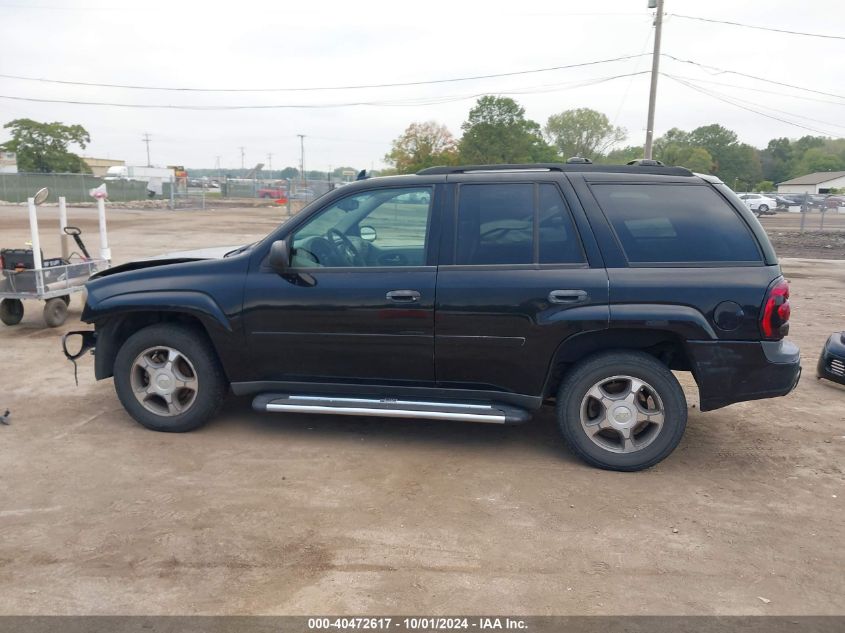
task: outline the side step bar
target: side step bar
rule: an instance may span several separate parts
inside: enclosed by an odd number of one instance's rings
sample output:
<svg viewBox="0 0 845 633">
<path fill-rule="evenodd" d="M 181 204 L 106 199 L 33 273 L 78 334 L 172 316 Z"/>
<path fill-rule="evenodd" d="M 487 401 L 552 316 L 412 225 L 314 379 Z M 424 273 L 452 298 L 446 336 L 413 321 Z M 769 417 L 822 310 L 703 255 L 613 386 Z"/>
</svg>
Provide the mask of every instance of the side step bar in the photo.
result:
<svg viewBox="0 0 845 633">
<path fill-rule="evenodd" d="M 260 394 L 254 398 L 252 406 L 255 411 L 305 413 L 318 414 L 449 420 L 501 424 L 513 424 L 524 423 L 530 419 L 530 413 L 524 409 L 500 403 L 445 402 L 406 400 L 387 398 L 362 398 L 282 394 Z"/>
</svg>

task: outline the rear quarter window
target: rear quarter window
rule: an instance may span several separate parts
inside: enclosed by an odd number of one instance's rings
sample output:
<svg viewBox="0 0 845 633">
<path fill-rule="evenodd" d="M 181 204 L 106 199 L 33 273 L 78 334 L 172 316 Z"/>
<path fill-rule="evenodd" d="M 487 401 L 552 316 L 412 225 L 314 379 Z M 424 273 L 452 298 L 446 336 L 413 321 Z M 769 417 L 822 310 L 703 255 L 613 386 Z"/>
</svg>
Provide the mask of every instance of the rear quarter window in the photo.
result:
<svg viewBox="0 0 845 633">
<path fill-rule="evenodd" d="M 592 191 L 612 227 L 630 263 L 704 263 L 737 262 L 759 263 L 763 260 L 756 240 L 747 225 L 732 206 L 708 185 L 677 185 L 593 184 Z"/>
</svg>

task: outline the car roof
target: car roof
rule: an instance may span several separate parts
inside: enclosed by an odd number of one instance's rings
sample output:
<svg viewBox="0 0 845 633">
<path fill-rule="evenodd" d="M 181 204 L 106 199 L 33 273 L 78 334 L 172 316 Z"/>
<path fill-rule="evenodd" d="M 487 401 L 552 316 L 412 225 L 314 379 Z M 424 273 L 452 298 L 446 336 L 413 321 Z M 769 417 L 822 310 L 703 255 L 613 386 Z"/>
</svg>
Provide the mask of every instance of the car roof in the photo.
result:
<svg viewBox="0 0 845 633">
<path fill-rule="evenodd" d="M 683 167 L 659 165 L 623 165 L 580 163 L 527 163 L 521 164 L 443 166 L 430 167 L 417 172 L 417 175 L 444 175 L 495 172 L 549 171 L 554 172 L 607 173 L 653 174 L 658 175 L 681 176 L 692 176 L 693 172 Z"/>
</svg>

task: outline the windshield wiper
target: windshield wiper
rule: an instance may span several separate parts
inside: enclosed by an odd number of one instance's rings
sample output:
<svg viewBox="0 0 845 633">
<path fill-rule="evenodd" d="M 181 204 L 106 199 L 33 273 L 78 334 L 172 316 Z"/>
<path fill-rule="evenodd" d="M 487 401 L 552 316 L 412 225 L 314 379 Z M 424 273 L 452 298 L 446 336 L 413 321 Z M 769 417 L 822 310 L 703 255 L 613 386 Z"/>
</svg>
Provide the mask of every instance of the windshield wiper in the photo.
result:
<svg viewBox="0 0 845 633">
<path fill-rule="evenodd" d="M 252 247 L 256 243 L 252 243 L 245 245 L 228 252 L 223 255 L 224 258 L 244 252 Z"/>
</svg>

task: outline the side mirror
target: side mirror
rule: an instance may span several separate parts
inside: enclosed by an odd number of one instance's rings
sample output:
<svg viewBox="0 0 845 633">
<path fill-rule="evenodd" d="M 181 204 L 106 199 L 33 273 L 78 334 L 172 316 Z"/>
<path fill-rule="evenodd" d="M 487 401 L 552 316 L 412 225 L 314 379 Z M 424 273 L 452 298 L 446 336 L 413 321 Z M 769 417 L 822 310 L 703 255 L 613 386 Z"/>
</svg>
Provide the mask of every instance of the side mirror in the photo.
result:
<svg viewBox="0 0 845 633">
<path fill-rule="evenodd" d="M 34 197 L 34 201 L 35 205 L 39 205 L 43 203 L 47 198 L 49 194 L 49 189 L 45 187 L 38 190 Z"/>
<path fill-rule="evenodd" d="M 377 232 L 375 228 L 371 226 L 366 225 L 360 227 L 360 237 L 364 240 L 370 242 L 374 242 L 377 237 Z"/>
<path fill-rule="evenodd" d="M 268 262 L 271 268 L 278 273 L 283 273 L 290 267 L 290 253 L 287 242 L 284 240 L 277 240 L 272 243 L 269 255 Z"/>
</svg>

